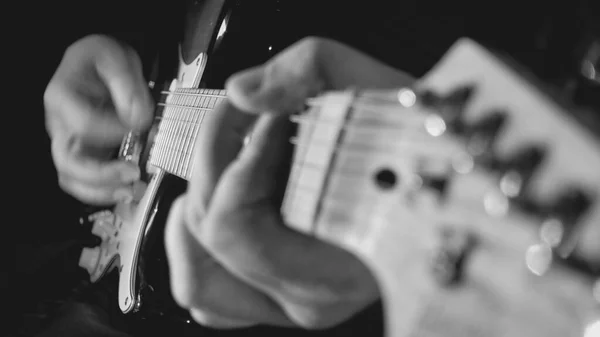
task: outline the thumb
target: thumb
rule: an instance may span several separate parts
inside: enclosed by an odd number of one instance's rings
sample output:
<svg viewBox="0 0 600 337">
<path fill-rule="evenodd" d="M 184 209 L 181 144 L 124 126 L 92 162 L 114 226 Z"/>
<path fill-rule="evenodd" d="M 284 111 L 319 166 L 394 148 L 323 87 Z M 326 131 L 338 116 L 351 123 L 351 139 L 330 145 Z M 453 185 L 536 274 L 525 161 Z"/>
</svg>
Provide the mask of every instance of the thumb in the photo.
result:
<svg viewBox="0 0 600 337">
<path fill-rule="evenodd" d="M 393 68 L 374 59 L 369 56 L 336 41 L 317 38 L 306 38 L 286 49 L 263 65 L 240 72 L 230 77 L 226 85 L 229 97 L 234 105 L 242 110 L 257 113 L 266 111 L 271 112 L 287 113 L 296 112 L 302 109 L 307 98 L 314 96 L 325 90 L 341 90 L 349 87 L 384 88 L 394 88 L 413 83 L 414 79 L 408 74 Z"/>
<path fill-rule="evenodd" d="M 289 140 L 292 130 L 292 125 L 287 116 L 266 114 L 260 116 L 253 128 L 251 141 L 244 147 L 238 157 L 224 173 L 219 185 L 211 202 L 215 204 L 215 208 L 221 211 L 225 208 L 235 209 L 253 204 L 264 202 L 279 201 L 285 188 L 285 182 L 289 168 L 292 152 L 292 145 Z"/>
<path fill-rule="evenodd" d="M 110 93 L 116 112 L 123 124 L 131 129 L 138 131 L 144 130 L 151 124 L 153 117 L 153 102 L 148 88 L 143 75 L 141 60 L 137 54 L 132 48 L 125 46 L 114 40 L 107 38 L 101 45 L 101 51 L 97 54 L 96 63 L 96 70 L 98 75 L 102 80 Z"/>
<path fill-rule="evenodd" d="M 317 95 L 323 88 L 323 83 L 313 69 L 313 64 L 302 63 L 296 62 L 296 67 L 287 67 L 287 63 L 275 61 L 237 73 L 229 78 L 226 84 L 228 95 L 234 105 L 242 110 L 253 113 L 263 112 L 291 113 L 301 111 L 307 98 Z"/>
</svg>

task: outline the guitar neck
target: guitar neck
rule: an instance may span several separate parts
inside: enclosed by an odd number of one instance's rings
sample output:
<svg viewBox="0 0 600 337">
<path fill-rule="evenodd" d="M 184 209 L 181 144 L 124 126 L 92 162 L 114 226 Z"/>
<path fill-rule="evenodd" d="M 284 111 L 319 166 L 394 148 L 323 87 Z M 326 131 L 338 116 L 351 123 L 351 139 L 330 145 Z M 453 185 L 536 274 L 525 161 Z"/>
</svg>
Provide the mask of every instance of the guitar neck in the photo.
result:
<svg viewBox="0 0 600 337">
<path fill-rule="evenodd" d="M 164 93 L 168 94 L 164 103 L 158 103 L 164 107 L 162 114 L 159 118 L 160 123 L 154 140 L 152 149 L 150 153 L 149 164 L 186 180 L 190 180 L 192 171 L 194 147 L 205 115 L 213 111 L 217 104 L 225 98 L 225 90 L 213 89 L 179 88 Z"/>
</svg>

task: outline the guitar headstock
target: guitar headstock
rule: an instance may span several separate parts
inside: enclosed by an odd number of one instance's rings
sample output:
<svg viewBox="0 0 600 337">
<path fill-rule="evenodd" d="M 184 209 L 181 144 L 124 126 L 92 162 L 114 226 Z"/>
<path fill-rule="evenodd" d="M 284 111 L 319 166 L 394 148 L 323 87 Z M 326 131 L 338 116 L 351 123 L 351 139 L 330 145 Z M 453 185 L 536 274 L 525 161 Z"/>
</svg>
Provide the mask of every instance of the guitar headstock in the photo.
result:
<svg viewBox="0 0 600 337">
<path fill-rule="evenodd" d="M 293 227 L 344 247 L 363 259 L 379 280 L 386 313 L 388 336 L 397 337 L 419 335 L 451 337 L 465 336 L 596 337 L 600 327 L 600 140 L 570 117 L 568 111 L 521 74 L 478 45 L 468 40 L 460 40 L 446 55 L 414 88 L 385 91 L 354 91 L 329 93 L 315 99 L 312 108 L 296 120 L 300 123 L 295 160 L 283 209 L 284 218 Z"/>
<path fill-rule="evenodd" d="M 540 240 L 554 249 L 558 259 L 585 269 L 596 275 L 600 275 L 600 139 L 573 118 L 576 108 L 563 106 L 553 99 L 531 80 L 484 49 L 467 40 L 462 40 L 447 55 L 420 83 L 424 96 L 431 102 L 423 102 L 439 112 L 429 112 L 445 121 L 451 138 L 461 143 L 480 171 L 497 178 L 496 186 L 501 197 L 493 203 L 491 194 L 481 196 L 489 216 L 509 216 L 513 213 L 529 217 L 539 232 Z M 493 211 L 494 203 L 499 210 Z"/>
</svg>

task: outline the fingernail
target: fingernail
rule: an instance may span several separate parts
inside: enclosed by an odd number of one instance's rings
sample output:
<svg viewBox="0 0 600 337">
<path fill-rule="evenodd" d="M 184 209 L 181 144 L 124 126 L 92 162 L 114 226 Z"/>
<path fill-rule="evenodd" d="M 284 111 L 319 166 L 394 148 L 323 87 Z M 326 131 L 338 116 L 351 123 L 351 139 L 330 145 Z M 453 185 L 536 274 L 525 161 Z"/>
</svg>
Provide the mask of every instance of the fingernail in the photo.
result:
<svg viewBox="0 0 600 337">
<path fill-rule="evenodd" d="M 130 203 L 133 199 L 133 192 L 129 189 L 119 189 L 118 191 L 117 189 L 113 195 L 114 200 L 117 202 Z"/>
<path fill-rule="evenodd" d="M 128 183 L 136 181 L 140 178 L 140 172 L 139 168 L 135 167 L 130 167 L 128 166 L 123 170 L 121 174 L 121 178 L 123 182 Z"/>
</svg>

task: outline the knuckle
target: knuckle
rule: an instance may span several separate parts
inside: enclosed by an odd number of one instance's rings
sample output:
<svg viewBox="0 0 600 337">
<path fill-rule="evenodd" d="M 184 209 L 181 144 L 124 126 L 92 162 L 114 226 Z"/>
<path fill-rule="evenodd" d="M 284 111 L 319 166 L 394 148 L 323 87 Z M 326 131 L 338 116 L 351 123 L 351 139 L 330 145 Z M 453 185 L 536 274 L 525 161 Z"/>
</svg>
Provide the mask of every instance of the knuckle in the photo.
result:
<svg viewBox="0 0 600 337">
<path fill-rule="evenodd" d="M 60 173 L 60 171 L 59 170 L 58 177 L 58 184 L 61 189 L 66 192 L 70 194 L 71 194 L 71 186 L 70 179 L 68 179 L 65 175 Z"/>
<path fill-rule="evenodd" d="M 95 122 L 96 120 L 93 115 L 82 110 L 75 112 L 69 114 L 68 119 L 68 128 L 70 133 L 77 137 L 85 137 L 89 132 L 98 127 Z"/>
<path fill-rule="evenodd" d="M 289 312 L 287 313 L 293 321 L 299 326 L 308 330 L 318 330 L 331 328 L 345 321 L 355 314 L 355 310 L 350 312 L 346 309 L 342 310 L 342 309 L 327 307 L 328 308 L 312 307 L 297 307 Z"/>
<path fill-rule="evenodd" d="M 91 34 L 83 37 L 72 44 L 66 49 L 65 56 L 73 56 L 83 52 L 90 52 L 94 53 L 98 51 L 102 52 L 101 51 L 107 47 L 111 47 L 113 43 L 113 39 L 105 35 L 99 34 Z"/>
<path fill-rule="evenodd" d="M 191 317 L 198 323 L 205 326 L 209 326 L 213 327 L 221 325 L 221 319 L 216 315 L 207 310 L 198 308 L 194 308 L 190 312 Z"/>
<path fill-rule="evenodd" d="M 314 54 L 316 55 L 320 49 L 321 49 L 323 44 L 325 41 L 325 39 L 319 37 L 311 36 L 307 36 L 309 37 L 305 37 L 299 41 L 297 47 L 298 49 L 303 51 L 303 53 L 308 54 Z"/>
<path fill-rule="evenodd" d="M 51 137 L 53 136 L 56 131 L 57 123 L 57 118 L 60 118 L 55 115 L 59 112 L 58 107 L 60 103 L 60 98 L 62 95 L 62 89 L 56 78 L 53 78 L 46 88 L 43 94 L 43 100 L 45 119 L 45 123 L 46 129 Z"/>
<path fill-rule="evenodd" d="M 214 328 L 226 329 L 227 328 L 235 328 L 239 327 L 248 326 L 249 324 L 235 320 L 222 317 L 220 315 L 216 314 L 209 310 L 203 309 L 197 309 L 195 308 L 190 311 L 190 314 L 194 321 L 202 325 Z"/>
<path fill-rule="evenodd" d="M 174 301 L 181 307 L 185 309 L 195 309 L 202 308 L 207 309 L 206 303 L 208 303 L 209 293 L 208 295 L 205 289 L 208 289 L 207 282 L 208 273 L 198 273 L 190 269 L 195 267 L 185 266 L 181 266 L 172 272 L 171 273 L 171 291 Z"/>
<path fill-rule="evenodd" d="M 190 237 L 186 227 L 184 214 L 181 214 L 183 199 L 179 198 L 168 217 L 165 232 L 165 247 L 170 268 L 171 289 L 171 293 L 176 303 L 183 308 L 188 309 L 202 307 L 207 303 L 209 295 L 205 290 L 209 288 L 210 276 L 212 271 L 215 267 L 216 262 L 209 259 L 203 259 L 203 257 L 196 254 L 202 254 L 189 246 L 195 245 L 194 238 Z"/>
<path fill-rule="evenodd" d="M 66 193 L 80 201 L 93 205 L 104 206 L 114 204 L 112 198 L 112 194 L 107 191 L 100 189 L 87 188 L 86 186 L 72 178 L 67 178 L 65 174 L 59 174 L 58 184 L 61 189 Z"/>
</svg>

